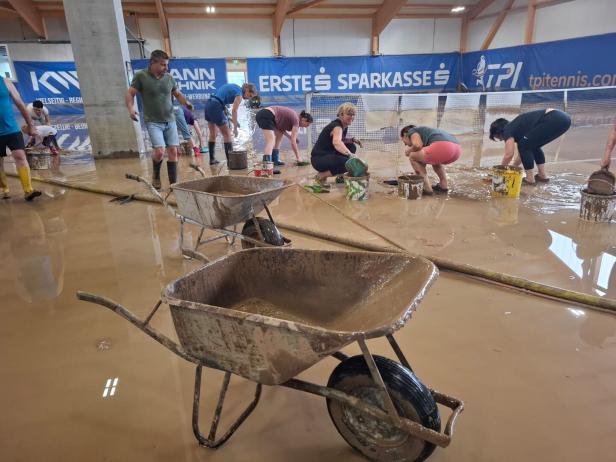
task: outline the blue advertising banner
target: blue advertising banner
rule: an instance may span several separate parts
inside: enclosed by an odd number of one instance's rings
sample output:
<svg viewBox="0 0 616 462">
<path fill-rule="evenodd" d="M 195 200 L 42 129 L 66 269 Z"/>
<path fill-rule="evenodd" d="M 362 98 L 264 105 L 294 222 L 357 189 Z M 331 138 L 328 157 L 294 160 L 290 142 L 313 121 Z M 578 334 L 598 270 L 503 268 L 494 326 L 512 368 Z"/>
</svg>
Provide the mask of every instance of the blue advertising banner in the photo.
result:
<svg viewBox="0 0 616 462">
<path fill-rule="evenodd" d="M 557 41 L 537 44 L 466 53 L 462 55 L 462 81 L 472 91 L 526 90 L 555 89 L 608 86 L 616 86 L 616 59 L 616 33 Z"/>
<path fill-rule="evenodd" d="M 251 58 L 247 60 L 249 82 L 254 83 L 262 96 L 300 95 L 309 92 L 337 93 L 403 91 L 440 91 L 455 90 L 458 79 L 459 53 L 455 53 L 441 54 L 386 56 L 374 56 L 303 58 Z"/>
<path fill-rule="evenodd" d="M 44 62 L 16 61 L 14 64 L 20 93 L 24 102 L 30 102 L 37 99 L 42 101 L 49 109 L 51 114 L 61 114 L 83 113 L 83 109 L 78 76 L 74 62 Z M 169 71 L 176 81 L 179 89 L 192 101 L 206 100 L 212 92 L 227 81 L 226 76 L 226 64 L 224 59 L 172 59 L 169 65 Z M 133 60 L 132 65 L 134 71 L 148 66 L 148 60 Z"/>
<path fill-rule="evenodd" d="M 227 82 L 226 63 L 225 59 L 171 59 L 169 62 L 169 72 L 176 82 L 179 90 L 191 101 L 196 102 L 196 101 L 208 99 L 210 94 Z M 133 71 L 147 68 L 149 60 L 145 59 L 141 60 L 132 60 Z"/>
</svg>

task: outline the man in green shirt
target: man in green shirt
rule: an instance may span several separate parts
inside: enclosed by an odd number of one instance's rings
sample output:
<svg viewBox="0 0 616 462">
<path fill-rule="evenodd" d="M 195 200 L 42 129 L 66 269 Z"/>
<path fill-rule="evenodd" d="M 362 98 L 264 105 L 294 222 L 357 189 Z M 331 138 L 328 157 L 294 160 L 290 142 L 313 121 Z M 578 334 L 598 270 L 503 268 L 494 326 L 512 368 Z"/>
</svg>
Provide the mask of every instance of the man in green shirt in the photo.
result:
<svg viewBox="0 0 616 462">
<path fill-rule="evenodd" d="M 173 185 L 177 180 L 177 164 L 179 140 L 173 109 L 173 97 L 189 109 L 193 109 L 192 105 L 177 88 L 174 79 L 168 72 L 168 56 L 163 50 L 156 50 L 151 53 L 149 65 L 147 69 L 136 72 L 126 95 L 125 101 L 130 116 L 133 120 L 138 121 L 138 112 L 134 106 L 134 97 L 139 92 L 142 97 L 145 122 L 152 146 L 153 175 L 152 184 L 157 189 L 161 189 L 160 173 L 164 152 L 166 147 L 168 157 L 167 166 L 169 182 Z"/>
</svg>

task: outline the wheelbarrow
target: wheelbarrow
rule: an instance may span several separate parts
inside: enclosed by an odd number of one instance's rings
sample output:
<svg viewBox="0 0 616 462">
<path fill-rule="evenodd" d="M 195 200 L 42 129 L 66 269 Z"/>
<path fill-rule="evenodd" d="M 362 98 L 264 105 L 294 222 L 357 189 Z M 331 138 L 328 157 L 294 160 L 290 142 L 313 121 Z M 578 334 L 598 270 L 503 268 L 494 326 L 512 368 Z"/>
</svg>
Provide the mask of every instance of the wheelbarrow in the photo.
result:
<svg viewBox="0 0 616 462">
<path fill-rule="evenodd" d="M 428 388 L 417 378 L 395 339 L 393 333 L 403 327 L 437 276 L 437 268 L 426 259 L 402 254 L 303 250 L 276 248 L 254 248 L 233 253 L 206 265 L 170 283 L 149 315 L 143 321 L 116 302 L 84 292 L 77 292 L 78 299 L 108 307 L 179 356 L 196 365 L 192 424 L 194 435 L 202 446 L 214 448 L 223 445 L 254 410 L 260 398 L 262 385 L 279 385 L 324 397 L 333 423 L 343 438 L 354 448 L 370 459 L 382 461 L 422 461 L 432 453 L 436 446 L 447 447 L 452 440 L 454 424 L 464 405 L 460 400 Z M 253 400 L 221 438 L 215 438 L 232 373 L 257 383 Z M 208 437 L 200 431 L 199 406 L 203 366 L 226 372 Z M 330 355 L 340 361 L 325 386 L 294 378 L 299 374 Z M 163 302 L 169 305 L 179 344 L 151 327 L 149 322 Z M 387 338 L 399 362 L 370 353 L 366 340 L 383 336 Z M 356 341 L 363 354 L 349 357 L 339 350 Z M 443 432 L 437 402 L 452 410 Z"/>
<path fill-rule="evenodd" d="M 143 183 L 151 192 L 180 222 L 180 247 L 183 255 L 206 262 L 210 260 L 198 251 L 199 246 L 225 237 L 229 243 L 233 244 L 236 238 L 240 238 L 242 248 L 250 248 L 256 246 L 287 246 L 291 241 L 283 236 L 278 229 L 267 205 L 281 194 L 283 190 L 293 185 L 293 181 L 229 175 L 206 177 L 201 167 L 190 165 L 201 173 L 205 178 L 173 184 L 169 193 L 165 197 L 147 180 L 141 176 L 126 174 L 126 178 Z M 186 223 L 195 225 L 201 228 L 198 238 L 192 250 L 184 248 L 184 227 Z M 203 240 L 204 229 L 216 231 L 219 235 Z M 175 196 L 177 208 L 173 207 L 167 200 L 172 191 Z M 256 216 L 264 210 L 268 214 L 268 219 Z M 236 230 L 239 223 L 244 223 L 241 233 Z"/>
</svg>

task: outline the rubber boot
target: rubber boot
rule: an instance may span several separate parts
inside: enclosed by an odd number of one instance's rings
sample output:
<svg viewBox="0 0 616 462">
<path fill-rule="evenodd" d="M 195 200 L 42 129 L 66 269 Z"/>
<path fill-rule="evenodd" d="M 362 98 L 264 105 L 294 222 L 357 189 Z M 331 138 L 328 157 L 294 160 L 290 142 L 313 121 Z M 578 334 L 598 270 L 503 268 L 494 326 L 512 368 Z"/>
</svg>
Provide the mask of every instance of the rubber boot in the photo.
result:
<svg viewBox="0 0 616 462">
<path fill-rule="evenodd" d="M 177 182 L 177 162 L 167 161 L 167 165 L 168 177 L 170 185 L 171 185 Z"/>
<path fill-rule="evenodd" d="M 160 190 L 161 188 L 160 174 L 162 163 L 162 158 L 161 160 L 157 162 L 156 160 L 152 159 L 153 165 L 153 171 L 152 184 L 155 189 Z"/>
<path fill-rule="evenodd" d="M 231 141 L 227 143 L 224 143 L 224 147 L 225 153 L 227 159 L 227 163 L 229 161 L 229 157 L 230 151 L 231 153 L 233 149 Z"/>
<path fill-rule="evenodd" d="M 41 192 L 33 189 L 31 182 L 31 179 L 29 166 L 24 166 L 16 168 L 17 170 L 24 194 L 26 201 L 31 201 L 35 198 L 41 195 Z"/>
<path fill-rule="evenodd" d="M 212 165 L 218 164 L 219 162 L 215 157 L 215 142 L 208 142 L 208 148 L 210 159 L 209 164 Z"/>
<path fill-rule="evenodd" d="M 10 193 L 9 189 L 8 180 L 5 172 L 4 171 L 0 171 L 0 198 L 5 199 L 11 198 L 10 197 Z"/>
<path fill-rule="evenodd" d="M 285 162 L 280 161 L 279 155 L 279 149 L 273 149 L 272 152 L 272 159 L 274 163 L 274 166 L 284 166 L 285 164 Z"/>
</svg>

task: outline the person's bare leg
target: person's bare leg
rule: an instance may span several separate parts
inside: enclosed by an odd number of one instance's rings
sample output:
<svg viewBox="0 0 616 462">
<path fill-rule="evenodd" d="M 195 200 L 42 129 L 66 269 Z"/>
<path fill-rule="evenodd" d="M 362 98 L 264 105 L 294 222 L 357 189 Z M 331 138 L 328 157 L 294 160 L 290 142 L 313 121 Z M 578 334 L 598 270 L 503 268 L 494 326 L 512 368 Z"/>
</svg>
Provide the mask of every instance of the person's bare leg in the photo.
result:
<svg viewBox="0 0 616 462">
<path fill-rule="evenodd" d="M 439 178 L 439 186 L 443 189 L 448 189 L 448 183 L 446 174 L 445 169 L 442 165 L 433 165 L 432 167 L 436 174 Z"/>
<path fill-rule="evenodd" d="M 426 168 L 426 164 L 423 163 L 417 160 L 413 159 L 413 154 L 410 159 L 411 164 L 416 172 L 423 177 L 424 183 L 424 191 L 428 193 L 433 193 L 432 187 L 429 180 Z M 415 154 L 417 153 L 412 153 Z"/>
<path fill-rule="evenodd" d="M 539 177 L 543 179 L 548 179 L 547 174 L 545 170 L 545 164 L 537 164 L 537 168 Z"/>
<path fill-rule="evenodd" d="M 529 169 L 531 170 L 525 170 L 525 179 L 527 183 L 534 184 L 535 182 L 534 173 L 534 169 Z"/>
<path fill-rule="evenodd" d="M 217 126 L 213 123 L 208 122 L 208 149 L 210 158 L 209 165 L 216 164 L 219 162 L 215 157 L 215 146 L 216 142 Z"/>
<path fill-rule="evenodd" d="M 33 188 L 31 182 L 31 177 L 29 165 L 27 161 L 26 155 L 24 150 L 20 149 L 18 150 L 13 150 L 11 153 L 15 163 L 18 174 L 24 193 L 25 198 L 28 202 L 41 195 L 41 192 Z"/>
<path fill-rule="evenodd" d="M 263 154 L 271 156 L 272 154 L 272 150 L 274 149 L 275 141 L 275 135 L 273 130 L 262 129 L 263 134 L 265 142 Z"/>
<path fill-rule="evenodd" d="M 221 133 L 223 137 L 225 154 L 228 162 L 229 154 L 232 150 L 232 133 L 229 127 L 225 123 L 225 125 L 218 126 L 218 128 Z"/>
</svg>

